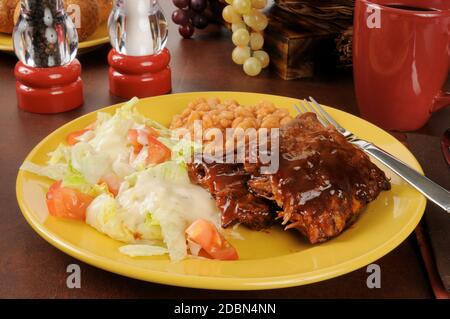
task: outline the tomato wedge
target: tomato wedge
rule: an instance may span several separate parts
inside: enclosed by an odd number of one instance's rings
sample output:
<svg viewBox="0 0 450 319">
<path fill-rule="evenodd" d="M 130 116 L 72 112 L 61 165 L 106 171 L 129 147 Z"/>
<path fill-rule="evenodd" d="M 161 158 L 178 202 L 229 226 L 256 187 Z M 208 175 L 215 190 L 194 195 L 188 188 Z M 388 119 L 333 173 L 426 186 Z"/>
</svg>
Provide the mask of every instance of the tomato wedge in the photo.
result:
<svg viewBox="0 0 450 319">
<path fill-rule="evenodd" d="M 92 130 L 90 129 L 82 129 L 84 130 L 80 130 L 69 133 L 66 137 L 66 141 L 71 147 L 79 142 L 78 138 L 86 133 L 87 132 Z"/>
<path fill-rule="evenodd" d="M 141 151 L 144 146 L 148 146 L 148 152 L 147 163 L 152 165 L 163 163 L 171 158 L 171 151 L 164 144 L 160 142 L 157 138 L 159 134 L 156 130 L 150 127 L 146 127 L 142 130 L 134 129 L 130 129 L 128 132 L 128 141 L 133 147 L 134 153 L 137 154 Z M 148 145 L 143 145 L 141 141 L 138 140 L 141 135 L 146 142 L 148 142 Z"/>
<path fill-rule="evenodd" d="M 160 135 L 156 130 L 148 126 L 144 126 L 146 127 L 142 129 L 130 129 L 128 132 L 128 142 L 133 146 L 134 150 L 135 153 L 139 153 L 141 150 L 143 146 L 139 141 L 139 136 L 142 135 L 146 140 L 150 136 L 157 137 L 161 136 Z"/>
<path fill-rule="evenodd" d="M 46 195 L 46 201 L 49 213 L 53 216 L 72 219 L 79 220 L 85 220 L 86 216 L 86 210 L 89 205 L 94 198 L 79 191 L 74 189 L 63 187 L 61 186 L 62 182 L 58 181 L 52 184 Z"/>
<path fill-rule="evenodd" d="M 150 164 L 155 164 L 153 165 L 159 164 L 165 162 L 171 158 L 171 150 L 168 148 L 162 143 L 152 136 L 148 136 L 149 144 L 147 163 Z"/>
<path fill-rule="evenodd" d="M 111 193 L 116 197 L 119 191 L 119 189 L 121 182 L 120 178 L 114 173 L 108 173 L 101 178 L 99 182 L 101 185 L 101 183 L 105 183 L 107 186 L 110 193 Z"/>
<path fill-rule="evenodd" d="M 189 226 L 186 230 L 187 235 L 188 239 L 202 247 L 202 248 L 210 258 L 214 259 L 225 260 L 235 260 L 239 259 L 237 252 L 234 247 L 231 246 L 217 229 L 214 224 L 206 220 L 202 219 L 198 219 Z"/>
</svg>

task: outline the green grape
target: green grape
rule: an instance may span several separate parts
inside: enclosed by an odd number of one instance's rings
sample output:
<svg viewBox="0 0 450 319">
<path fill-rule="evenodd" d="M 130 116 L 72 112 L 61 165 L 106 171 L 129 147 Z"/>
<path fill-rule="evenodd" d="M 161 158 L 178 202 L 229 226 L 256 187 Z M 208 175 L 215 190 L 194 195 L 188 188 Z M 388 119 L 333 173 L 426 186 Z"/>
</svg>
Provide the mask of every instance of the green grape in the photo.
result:
<svg viewBox="0 0 450 319">
<path fill-rule="evenodd" d="M 252 27 L 254 23 L 255 19 L 255 11 L 257 10 L 253 10 L 248 14 L 243 15 L 243 19 L 247 26 Z"/>
<path fill-rule="evenodd" d="M 252 7 L 251 0 L 233 0 L 232 3 L 232 5 L 236 12 L 240 13 L 241 14 L 248 14 L 251 10 Z"/>
<path fill-rule="evenodd" d="M 248 31 L 244 29 L 240 29 L 233 33 L 232 37 L 232 41 L 234 45 L 239 46 L 247 46 L 250 40 L 250 35 Z"/>
<path fill-rule="evenodd" d="M 254 30 L 257 31 L 261 31 L 265 29 L 266 28 L 268 24 L 268 20 L 267 18 L 263 13 L 256 9 L 252 9 L 250 13 L 243 16 L 244 18 L 245 23 Z"/>
<path fill-rule="evenodd" d="M 226 3 L 231 5 L 233 1 L 234 0 L 225 0 Z"/>
<path fill-rule="evenodd" d="M 231 27 L 233 32 L 235 32 L 240 29 L 244 29 L 247 30 L 246 24 L 242 21 L 241 21 L 237 23 L 233 23 Z"/>
<path fill-rule="evenodd" d="M 252 7 L 258 9 L 262 9 L 266 7 L 267 5 L 267 0 L 251 0 Z"/>
<path fill-rule="evenodd" d="M 255 51 L 259 50 L 263 47 L 264 43 L 264 38 L 262 34 L 257 32 L 252 32 L 250 35 L 250 46 L 253 51 Z"/>
<path fill-rule="evenodd" d="M 266 28 L 268 24 L 268 20 L 266 16 L 262 13 L 260 11 L 260 14 L 256 16 L 253 28 L 253 30 L 258 31 L 262 31 Z"/>
<path fill-rule="evenodd" d="M 249 47 L 247 46 L 243 47 L 239 47 L 239 46 L 235 48 L 232 53 L 232 58 L 233 62 L 240 65 L 244 64 L 245 61 L 251 57 L 251 52 Z"/>
<path fill-rule="evenodd" d="M 249 57 L 251 58 L 246 59 L 243 65 L 243 69 L 246 74 L 250 76 L 256 76 L 261 72 L 262 68 L 260 60 L 254 57 Z"/>
<path fill-rule="evenodd" d="M 241 15 L 238 14 L 230 4 L 223 9 L 222 14 L 224 20 L 229 23 L 238 23 L 242 21 L 242 19 Z"/>
<path fill-rule="evenodd" d="M 260 50 L 259 50 L 254 52 L 253 53 L 253 57 L 258 59 L 261 63 L 261 67 L 264 68 L 265 68 L 269 65 L 270 61 L 270 58 L 266 51 Z"/>
</svg>

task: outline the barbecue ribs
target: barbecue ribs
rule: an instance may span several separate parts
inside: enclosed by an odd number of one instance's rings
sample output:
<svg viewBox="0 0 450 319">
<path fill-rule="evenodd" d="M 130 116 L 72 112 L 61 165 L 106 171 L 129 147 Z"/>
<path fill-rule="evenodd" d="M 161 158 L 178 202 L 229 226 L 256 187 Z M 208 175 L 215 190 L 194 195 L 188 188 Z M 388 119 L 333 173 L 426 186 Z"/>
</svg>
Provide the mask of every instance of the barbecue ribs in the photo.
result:
<svg viewBox="0 0 450 319">
<path fill-rule="evenodd" d="M 264 198 L 253 195 L 249 190 L 246 183 L 250 179 L 250 175 L 244 170 L 243 164 L 233 164 L 215 163 L 209 164 L 202 162 L 200 163 L 193 163 L 188 165 L 188 170 L 191 181 L 207 189 L 213 196 L 219 209 L 222 211 L 221 222 L 224 228 L 240 223 L 254 230 L 259 230 L 270 227 L 274 223 L 279 208 L 272 202 Z"/>
<path fill-rule="evenodd" d="M 280 129 L 280 167 L 277 173 L 270 175 L 258 175 L 257 165 L 247 163 L 245 167 L 247 171 L 253 173 L 252 178 L 247 182 L 252 193 L 258 196 L 273 200 L 283 209 L 278 214 L 287 229 L 294 228 L 301 232 L 312 243 L 323 242 L 341 233 L 346 227 L 352 223 L 366 205 L 377 197 L 381 191 L 390 189 L 390 184 L 383 171 L 376 166 L 363 151 L 349 143 L 343 136 L 332 127 L 325 128 L 319 123 L 315 114 L 307 113 L 299 116 Z"/>
<path fill-rule="evenodd" d="M 222 226 L 227 227 L 236 223 L 241 223 L 252 229 L 260 230 L 271 226 L 277 217 L 287 229 L 295 228 L 312 243 L 322 242 L 338 235 L 353 222 L 365 206 L 376 198 L 381 191 L 390 189 L 390 184 L 383 171 L 373 164 L 365 153 L 351 144 L 338 132 L 332 127 L 322 127 L 314 113 L 307 113 L 299 116 L 280 129 L 280 144 L 279 169 L 275 174 L 265 175 L 260 174 L 260 165 L 256 163 L 233 164 L 217 163 L 209 164 L 202 162 L 188 165 L 190 180 L 204 187 L 211 193 L 222 213 Z"/>
</svg>

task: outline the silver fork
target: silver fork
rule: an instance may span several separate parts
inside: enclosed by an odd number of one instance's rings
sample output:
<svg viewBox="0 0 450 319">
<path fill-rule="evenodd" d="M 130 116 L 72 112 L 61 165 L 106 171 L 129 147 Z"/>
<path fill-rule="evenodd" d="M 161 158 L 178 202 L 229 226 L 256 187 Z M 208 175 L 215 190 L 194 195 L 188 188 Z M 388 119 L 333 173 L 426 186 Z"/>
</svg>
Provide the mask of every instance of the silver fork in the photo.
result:
<svg viewBox="0 0 450 319">
<path fill-rule="evenodd" d="M 402 178 L 431 201 L 443 209 L 450 214 L 450 192 L 432 181 L 415 170 L 400 160 L 373 144 L 365 140 L 359 138 L 349 131 L 340 125 L 326 112 L 324 108 L 311 97 L 309 101 L 305 99 L 298 105 L 293 105 L 299 113 L 312 112 L 316 114 L 318 119 L 322 125 L 326 127 L 330 125 L 334 126 L 347 140 L 375 158 L 385 165 Z"/>
</svg>

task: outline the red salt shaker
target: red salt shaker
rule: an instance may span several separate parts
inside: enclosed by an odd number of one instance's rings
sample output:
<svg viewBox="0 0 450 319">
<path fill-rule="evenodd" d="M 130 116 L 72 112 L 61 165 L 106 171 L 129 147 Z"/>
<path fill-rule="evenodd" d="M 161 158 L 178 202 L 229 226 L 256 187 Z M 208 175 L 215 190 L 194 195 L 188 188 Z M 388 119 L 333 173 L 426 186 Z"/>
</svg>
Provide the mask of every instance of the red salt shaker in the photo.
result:
<svg viewBox="0 0 450 319">
<path fill-rule="evenodd" d="M 165 48 L 158 54 L 142 56 L 129 56 L 118 53 L 115 49 L 111 50 L 108 56 L 108 61 L 110 66 L 109 71 L 109 77 L 110 91 L 113 95 L 128 99 L 136 96 L 140 98 L 165 94 L 171 92 L 171 71 L 169 66 L 170 58 L 170 52 Z"/>
<path fill-rule="evenodd" d="M 75 26 L 65 12 L 62 0 L 47 0 L 43 1 L 33 0 L 21 0 L 21 13 L 13 34 L 14 49 L 19 61 L 16 65 L 14 72 L 17 80 L 16 89 L 18 104 L 20 108 L 33 113 L 51 114 L 68 111 L 83 105 L 83 86 L 81 78 L 81 65 L 75 58 L 78 46 L 78 38 Z"/>
<path fill-rule="evenodd" d="M 132 1 L 116 1 L 109 20 L 109 31 L 112 48 L 109 54 L 108 61 L 110 66 L 109 77 L 110 91 L 113 95 L 128 99 L 136 96 L 140 98 L 168 94 L 171 90 L 170 52 L 165 47 L 168 32 L 165 18 L 157 0 L 134 0 Z"/>
</svg>

